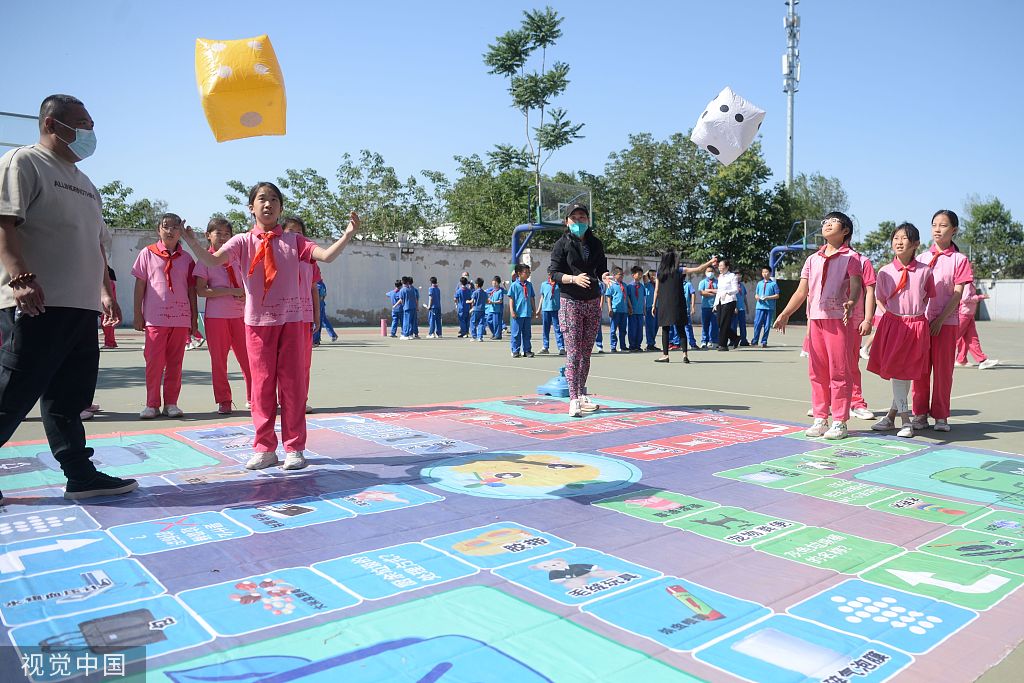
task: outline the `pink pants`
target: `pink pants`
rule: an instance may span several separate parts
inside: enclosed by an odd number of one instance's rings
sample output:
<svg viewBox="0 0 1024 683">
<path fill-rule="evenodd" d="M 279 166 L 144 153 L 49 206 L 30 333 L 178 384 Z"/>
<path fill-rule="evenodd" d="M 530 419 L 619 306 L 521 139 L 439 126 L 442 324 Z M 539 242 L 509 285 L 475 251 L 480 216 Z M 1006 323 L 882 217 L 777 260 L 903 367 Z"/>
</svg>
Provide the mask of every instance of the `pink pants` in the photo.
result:
<svg viewBox="0 0 1024 683">
<path fill-rule="evenodd" d="M 168 327 L 146 326 L 144 353 L 147 396 L 146 405 L 159 410 L 161 406 L 176 405 L 180 394 L 182 379 L 182 367 L 185 345 L 189 337 L 190 327 Z M 163 385 L 163 402 L 161 405 L 161 381 Z"/>
<path fill-rule="evenodd" d="M 246 346 L 246 334 L 243 319 L 239 318 L 206 318 L 205 322 L 207 343 L 211 357 L 212 384 L 216 403 L 232 402 L 232 394 L 227 375 L 227 362 L 229 350 L 233 352 L 243 375 L 246 387 L 246 399 L 251 400 L 251 377 Z"/>
<path fill-rule="evenodd" d="M 940 334 L 931 338 L 929 372 L 914 381 L 912 386 L 913 400 L 912 411 L 914 415 L 930 415 L 934 419 L 949 419 L 956 342 L 959 325 L 942 325 Z M 929 403 L 929 391 L 931 392 Z"/>
<path fill-rule="evenodd" d="M 956 354 L 955 358 L 956 362 L 962 364 L 967 362 L 967 357 L 968 351 L 978 363 L 988 360 L 986 354 L 983 352 L 977 332 L 974 316 L 959 318 L 958 335 L 956 346 Z"/>
<path fill-rule="evenodd" d="M 312 344 L 313 326 L 308 322 L 306 331 L 305 350 L 306 348 L 305 363 L 305 401 L 303 407 L 304 410 L 306 405 L 308 405 L 308 399 L 311 374 L 312 352 L 313 349 Z"/>
<path fill-rule="evenodd" d="M 258 452 L 274 452 L 277 446 L 275 427 L 278 400 L 280 400 L 282 440 L 286 452 L 303 451 L 306 443 L 305 396 L 307 386 L 305 357 L 307 352 L 304 346 L 309 344 L 309 323 L 296 322 L 272 326 L 246 326 L 247 349 L 251 374 L 251 412 L 255 430 L 254 449 Z"/>
<path fill-rule="evenodd" d="M 815 418 L 827 418 L 830 411 L 834 421 L 844 422 L 848 421 L 851 404 L 852 388 L 850 365 L 852 360 L 852 347 L 856 346 L 857 337 L 854 329 L 843 324 L 842 319 L 813 319 L 808 322 L 808 336 L 809 370 L 812 392 L 812 407 Z"/>
</svg>

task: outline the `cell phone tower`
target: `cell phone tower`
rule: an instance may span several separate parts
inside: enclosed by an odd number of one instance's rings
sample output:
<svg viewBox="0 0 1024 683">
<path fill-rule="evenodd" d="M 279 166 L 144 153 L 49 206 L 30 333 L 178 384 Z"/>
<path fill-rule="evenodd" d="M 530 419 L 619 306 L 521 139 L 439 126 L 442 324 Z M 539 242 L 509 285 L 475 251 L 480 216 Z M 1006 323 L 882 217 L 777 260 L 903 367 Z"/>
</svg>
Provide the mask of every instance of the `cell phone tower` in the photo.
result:
<svg viewBox="0 0 1024 683">
<path fill-rule="evenodd" d="M 794 130 L 794 100 L 800 78 L 799 44 L 800 30 L 800 18 L 795 9 L 800 0 L 786 0 L 788 11 L 784 19 L 784 26 L 787 36 L 787 49 L 782 58 L 783 90 L 787 95 L 787 146 L 786 169 L 786 187 L 791 188 L 793 181 L 793 152 Z"/>
</svg>

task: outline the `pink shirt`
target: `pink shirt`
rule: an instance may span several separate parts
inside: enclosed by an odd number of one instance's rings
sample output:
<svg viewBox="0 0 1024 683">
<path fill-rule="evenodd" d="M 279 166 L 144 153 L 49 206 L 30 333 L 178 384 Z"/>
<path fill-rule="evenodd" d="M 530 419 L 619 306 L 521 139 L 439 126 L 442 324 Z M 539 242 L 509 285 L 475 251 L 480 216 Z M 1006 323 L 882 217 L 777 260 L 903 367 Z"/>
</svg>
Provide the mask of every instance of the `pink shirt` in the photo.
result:
<svg viewBox="0 0 1024 683">
<path fill-rule="evenodd" d="M 978 303 L 982 300 L 973 283 L 973 282 L 965 284 L 958 312 L 960 318 L 973 318 L 977 312 Z"/>
<path fill-rule="evenodd" d="M 800 277 L 808 280 L 807 319 L 842 319 L 844 312 L 843 305 L 849 298 L 851 276 L 861 276 L 862 268 L 859 255 L 853 251 L 846 244 L 829 258 L 827 277 L 823 287 L 822 277 L 825 267 L 825 245 L 806 260 Z"/>
<path fill-rule="evenodd" d="M 256 235 L 264 231 L 258 225 L 248 232 L 236 235 L 227 242 L 222 249 L 234 261 L 240 264 L 240 275 L 246 294 L 244 318 L 247 326 L 270 326 L 304 321 L 304 304 L 310 300 L 311 294 L 308 288 L 302 291 L 300 284 L 300 262 L 311 263 L 316 243 L 296 233 L 284 233 L 279 225 L 272 231 L 279 235 L 270 241 L 277 272 L 272 286 L 264 298 L 264 261 L 258 263 L 250 276 L 249 272 L 251 264 L 259 249 L 261 242 Z"/>
<path fill-rule="evenodd" d="M 139 254 L 131 271 L 134 277 L 146 283 L 146 288 L 143 300 L 143 316 L 148 326 L 161 327 L 191 327 L 192 314 L 189 296 L 189 288 L 194 285 L 193 272 L 195 263 L 190 255 L 182 249 L 180 243 L 176 247 L 176 252 L 180 254 L 171 260 L 171 286 L 168 285 L 165 269 L 167 260 L 145 248 Z M 160 241 L 155 244 L 163 251 L 164 247 Z"/>
<path fill-rule="evenodd" d="M 321 273 L 316 263 L 308 263 L 302 262 L 299 267 L 300 291 L 306 292 L 307 296 L 303 305 L 303 322 L 313 322 L 313 302 L 312 297 L 313 283 L 321 280 Z"/>
<path fill-rule="evenodd" d="M 935 283 L 936 296 L 929 300 L 926 314 L 929 320 L 936 320 L 953 295 L 953 289 L 956 284 L 965 284 L 973 282 L 973 273 L 970 262 L 966 256 L 950 247 L 940 252 L 934 243 L 930 249 L 917 257 L 917 261 L 931 266 Z M 950 315 L 944 320 L 943 325 L 959 325 L 959 315 Z M 938 258 L 934 257 L 939 254 Z"/>
<path fill-rule="evenodd" d="M 245 308 L 245 302 L 232 296 L 206 297 L 204 314 L 206 318 L 220 319 L 239 318 L 243 316 Z M 235 287 L 231 282 L 225 266 L 218 266 L 211 268 L 200 262 L 196 264 L 194 271 L 194 277 L 205 279 L 209 288 L 214 289 Z M 231 262 L 238 287 L 242 285 L 242 270 L 238 262 Z"/>
<path fill-rule="evenodd" d="M 880 269 L 877 276 L 875 293 L 876 299 L 882 303 L 886 310 L 901 316 L 924 316 L 929 303 L 936 294 L 936 288 L 931 269 L 916 260 L 909 264 L 907 285 L 898 293 L 894 294 L 902 275 L 902 265 L 897 259 Z"/>
<path fill-rule="evenodd" d="M 851 249 L 851 251 L 857 258 L 860 261 L 861 267 L 862 286 L 864 290 L 868 287 L 876 284 L 876 278 L 874 269 L 870 260 L 864 255 Z M 851 320 L 857 324 L 863 321 L 865 317 L 865 311 L 866 299 L 862 291 L 862 296 L 858 297 L 851 315 Z"/>
</svg>

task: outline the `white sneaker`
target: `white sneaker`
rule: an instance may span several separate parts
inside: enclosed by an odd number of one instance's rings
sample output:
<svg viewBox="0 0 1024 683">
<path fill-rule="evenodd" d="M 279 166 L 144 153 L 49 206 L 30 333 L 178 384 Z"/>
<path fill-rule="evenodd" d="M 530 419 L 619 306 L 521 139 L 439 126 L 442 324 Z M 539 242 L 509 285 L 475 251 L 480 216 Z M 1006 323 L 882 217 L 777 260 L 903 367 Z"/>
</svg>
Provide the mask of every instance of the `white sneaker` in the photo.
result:
<svg viewBox="0 0 1024 683">
<path fill-rule="evenodd" d="M 946 419 L 936 419 L 933 427 L 934 431 L 941 432 L 950 432 L 950 427 Z"/>
<path fill-rule="evenodd" d="M 282 469 L 289 470 L 297 470 L 306 468 L 308 464 L 302 451 L 295 451 L 291 452 L 286 452 Z"/>
<path fill-rule="evenodd" d="M 874 419 L 875 416 L 873 411 L 865 407 L 860 407 L 851 409 L 850 413 L 855 417 L 866 420 Z"/>
<path fill-rule="evenodd" d="M 435 335 L 431 333 L 432 334 L 428 334 L 428 339 L 434 339 L 435 337 Z"/>
<path fill-rule="evenodd" d="M 897 433 L 897 437 L 908 438 L 914 438 L 914 429 L 912 425 L 907 421 L 900 429 Z"/>
<path fill-rule="evenodd" d="M 847 438 L 848 434 L 847 426 L 845 422 L 834 421 L 829 429 L 823 435 L 825 439 L 832 440 L 837 440 Z"/>
<path fill-rule="evenodd" d="M 312 414 L 314 409 L 307 403 L 305 406 L 305 414 Z"/>
<path fill-rule="evenodd" d="M 580 401 L 577 399 L 571 399 L 569 403 L 569 417 L 582 417 L 582 411 L 580 405 Z"/>
<path fill-rule="evenodd" d="M 885 415 L 870 427 L 875 431 L 890 431 L 895 429 L 895 423 L 886 415 Z"/>
<path fill-rule="evenodd" d="M 809 357 L 809 354 L 805 351 L 801 350 L 800 354 L 798 355 L 802 358 Z"/>
<path fill-rule="evenodd" d="M 970 363 L 966 361 L 962 363 L 960 362 L 956 362 L 953 364 L 957 367 L 970 367 Z"/>
<path fill-rule="evenodd" d="M 399 340 L 411 340 L 412 338 L 411 336 L 401 335 L 400 337 L 399 335 Z"/>
<path fill-rule="evenodd" d="M 927 415 L 915 415 L 911 417 L 911 426 L 916 430 L 923 430 L 928 428 L 929 426 Z"/>
<path fill-rule="evenodd" d="M 816 418 L 811 426 L 805 431 L 805 435 L 809 437 L 820 437 L 824 435 L 828 428 L 827 420 L 823 418 Z"/>
<path fill-rule="evenodd" d="M 156 408 L 150 407 L 146 407 L 141 411 L 139 415 L 140 419 L 153 419 L 158 416 L 159 412 Z"/>
<path fill-rule="evenodd" d="M 164 407 L 163 414 L 170 418 L 180 418 L 184 416 L 183 412 L 177 405 L 171 404 Z"/>
<path fill-rule="evenodd" d="M 865 360 L 870 360 L 870 354 L 869 350 L 865 347 L 861 347 L 859 353 L 860 357 Z"/>
<path fill-rule="evenodd" d="M 814 415 L 814 413 L 813 408 L 808 408 L 806 415 L 809 417 L 813 417 Z"/>
<path fill-rule="evenodd" d="M 279 462 L 276 452 L 264 452 L 260 453 L 256 453 L 249 458 L 245 465 L 246 469 L 253 470 L 263 469 L 275 465 Z"/>
<path fill-rule="evenodd" d="M 247 400 L 245 403 L 245 407 L 247 410 L 251 409 L 251 401 Z"/>
<path fill-rule="evenodd" d="M 600 407 L 597 403 L 593 402 L 589 395 L 583 394 L 579 400 L 580 406 L 580 410 L 584 412 L 593 412 L 598 411 Z"/>
<path fill-rule="evenodd" d="M 1000 361 L 996 359 L 987 359 L 981 362 L 978 366 L 978 370 L 983 370 L 988 369 L 994 367 L 998 365 Z"/>
</svg>

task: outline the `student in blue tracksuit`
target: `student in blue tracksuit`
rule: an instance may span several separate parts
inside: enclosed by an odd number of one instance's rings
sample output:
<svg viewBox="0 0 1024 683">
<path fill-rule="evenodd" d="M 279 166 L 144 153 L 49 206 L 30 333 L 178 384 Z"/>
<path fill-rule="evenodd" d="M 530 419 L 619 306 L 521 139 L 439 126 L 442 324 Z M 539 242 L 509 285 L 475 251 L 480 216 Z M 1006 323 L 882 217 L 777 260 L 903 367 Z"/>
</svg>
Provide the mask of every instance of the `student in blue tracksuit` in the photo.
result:
<svg viewBox="0 0 1024 683">
<path fill-rule="evenodd" d="M 440 298 L 441 293 L 437 283 L 437 278 L 432 276 L 430 279 L 430 287 L 428 290 L 428 301 L 427 305 L 428 313 L 428 338 L 442 338 L 442 311 Z"/>
<path fill-rule="evenodd" d="M 411 277 L 406 276 L 402 276 L 402 287 L 398 295 L 395 308 L 401 312 L 402 322 L 401 340 L 408 340 L 413 338 L 413 320 L 416 314 L 415 305 L 415 296 L 412 291 Z"/>
<path fill-rule="evenodd" d="M 460 278 L 459 286 L 455 291 L 453 298 L 454 303 L 459 326 L 459 331 L 458 338 L 469 337 L 469 319 L 470 301 L 472 293 L 468 278 L 464 276 Z"/>
<path fill-rule="evenodd" d="M 648 270 L 643 277 L 643 284 L 646 304 L 644 307 L 644 327 L 646 335 L 646 351 L 660 351 L 656 344 L 656 337 L 658 329 L 656 312 L 651 313 L 655 305 L 654 294 L 657 277 L 655 270 Z"/>
<path fill-rule="evenodd" d="M 746 299 L 747 291 L 741 279 L 737 281 L 738 291 L 736 295 L 736 312 L 732 324 L 733 330 L 737 333 L 735 337 L 738 341 L 732 345 L 735 349 L 736 346 L 750 346 L 747 336 L 746 319 Z M 738 273 L 738 277 L 742 277 Z"/>
<path fill-rule="evenodd" d="M 701 303 L 701 322 L 702 328 L 700 348 L 706 349 L 710 345 L 717 346 L 718 332 L 717 320 L 713 310 L 716 293 L 716 281 L 713 270 L 709 268 L 705 272 L 705 277 L 698 285 L 698 291 L 702 298 Z"/>
<path fill-rule="evenodd" d="M 755 298 L 756 302 L 755 309 L 754 328 L 752 344 L 756 346 L 759 342 L 762 348 L 767 347 L 768 335 L 775 317 L 777 301 L 781 294 L 777 283 L 771 276 L 771 270 L 767 267 L 763 267 L 761 271 L 762 277 L 755 289 Z M 761 338 L 762 327 L 764 331 Z"/>
<path fill-rule="evenodd" d="M 548 354 L 551 328 L 554 327 L 555 339 L 559 355 L 565 355 L 563 336 L 558 318 L 558 313 L 560 306 L 560 286 L 553 280 L 553 276 L 549 274 L 548 280 L 541 285 L 541 300 L 538 309 L 534 312 L 542 317 L 542 345 L 541 354 Z"/>
<path fill-rule="evenodd" d="M 502 285 L 502 278 L 499 276 L 495 276 L 492 281 L 492 287 L 487 291 L 488 295 L 488 305 L 490 309 L 488 320 L 488 325 L 491 331 L 491 340 L 500 340 L 502 336 L 504 321 L 504 308 L 506 291 Z"/>
<path fill-rule="evenodd" d="M 516 278 L 510 285 L 508 295 L 510 318 L 511 353 L 513 358 L 526 357 L 535 357 L 532 351 L 531 336 L 532 313 L 535 307 L 535 293 L 529 279 L 531 268 L 526 264 L 517 264 L 514 271 Z"/>
<path fill-rule="evenodd" d="M 647 304 L 645 292 L 642 280 L 644 270 L 639 266 L 632 266 L 631 271 L 632 282 L 626 285 L 626 292 L 629 305 L 629 317 L 627 323 L 627 330 L 630 352 L 642 352 L 644 328 L 644 310 Z"/>
<path fill-rule="evenodd" d="M 471 307 L 470 312 L 470 324 L 469 328 L 471 337 L 476 341 L 482 342 L 486 327 L 486 318 L 485 314 L 487 303 L 487 295 L 483 289 L 484 283 L 483 278 L 477 277 L 475 283 L 476 287 L 472 290 L 470 298 Z"/>
<path fill-rule="evenodd" d="M 418 314 L 420 298 L 419 290 L 415 287 L 413 278 L 410 276 L 408 280 L 412 302 L 412 312 L 411 316 L 412 338 L 415 339 L 420 339 L 418 323 Z"/>
<path fill-rule="evenodd" d="M 696 315 L 697 309 L 696 310 L 695 292 L 693 287 L 688 278 L 684 282 L 683 290 L 684 294 L 684 305 L 688 312 L 687 321 L 684 327 L 684 332 L 691 350 L 699 348 L 694 336 L 692 319 Z M 677 333 L 676 340 L 672 343 L 678 346 L 680 341 Z"/>
<path fill-rule="evenodd" d="M 605 297 L 607 304 L 607 309 L 610 319 L 610 331 L 611 353 L 617 353 L 617 347 L 621 347 L 623 352 L 628 351 L 627 334 L 627 322 L 630 311 L 628 300 L 623 282 L 623 272 L 621 267 L 616 266 L 612 271 L 613 281 L 608 285 Z"/>
<path fill-rule="evenodd" d="M 603 330 L 601 321 L 599 321 L 598 329 L 595 341 L 597 349 L 597 353 L 603 354 Z M 609 285 L 612 281 L 610 275 L 605 273 L 599 285 L 601 294 L 601 300 L 603 301 Z"/>
<path fill-rule="evenodd" d="M 400 294 L 403 284 L 402 280 L 396 280 L 394 284 L 394 289 L 389 291 L 385 294 L 390 303 L 391 311 L 391 316 L 390 337 L 395 338 L 402 321 L 402 310 L 396 306 L 400 298 Z"/>
</svg>

